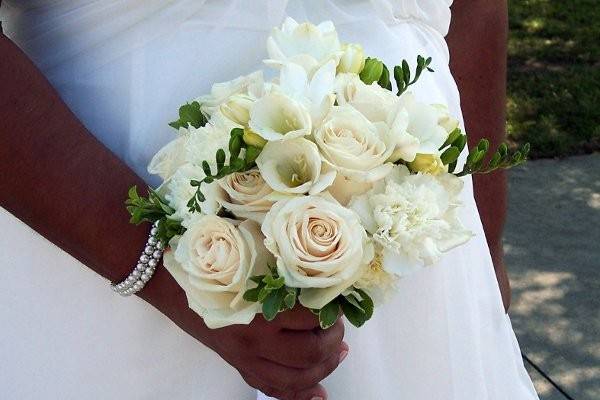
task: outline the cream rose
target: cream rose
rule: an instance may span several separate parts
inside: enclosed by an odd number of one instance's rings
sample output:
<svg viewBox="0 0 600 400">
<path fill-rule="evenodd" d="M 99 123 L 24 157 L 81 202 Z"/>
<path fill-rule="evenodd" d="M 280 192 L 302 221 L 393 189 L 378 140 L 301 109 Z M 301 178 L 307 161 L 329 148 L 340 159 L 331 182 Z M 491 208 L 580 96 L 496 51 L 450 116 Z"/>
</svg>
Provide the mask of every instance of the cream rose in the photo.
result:
<svg viewBox="0 0 600 400">
<path fill-rule="evenodd" d="M 182 127 L 179 131 L 179 137 L 167 144 L 156 153 L 148 165 L 147 170 L 150 174 L 159 175 L 164 180 L 166 180 L 172 176 L 179 167 L 185 163 L 185 148 L 188 136 L 188 130 Z"/>
<path fill-rule="evenodd" d="M 218 181 L 218 185 L 222 188 L 220 195 L 216 200 L 221 206 L 230 211 L 237 217 L 251 219 L 260 223 L 264 220 L 264 217 L 274 203 L 272 199 L 273 190 L 265 181 L 258 170 L 255 169 L 244 172 L 239 172 L 229 175 Z"/>
<path fill-rule="evenodd" d="M 262 225 L 266 247 L 277 258 L 277 268 L 279 275 L 283 276 L 288 286 L 302 288 L 299 300 L 304 307 L 319 309 L 350 287 L 363 275 L 374 254 L 373 247 L 357 217 L 353 212 L 337 203 L 333 198 L 324 196 L 303 196 L 277 202 L 268 213 Z"/>
<path fill-rule="evenodd" d="M 248 288 L 249 276 L 267 273 L 270 256 L 262 244 L 263 239 L 258 226 L 255 222 L 247 220 L 235 227 L 236 222 L 214 216 L 199 216 L 183 235 L 171 241 L 172 250 L 164 253 L 164 265 L 186 293 L 190 308 L 200 315 L 209 328 L 218 328 L 234 324 L 248 324 L 260 310 L 260 304 L 245 301 L 242 296 Z"/>
<path fill-rule="evenodd" d="M 270 142 L 266 145 L 257 159 L 256 163 L 264 180 L 275 191 L 286 194 L 316 194 L 324 190 L 335 180 L 336 172 L 332 170 L 328 171 L 323 171 L 323 164 L 317 146 L 312 142 L 303 138 L 298 138 L 293 140 Z"/>
<path fill-rule="evenodd" d="M 396 139 L 384 124 L 371 122 L 351 106 L 346 105 L 334 108 L 325 120 L 322 125 L 314 134 L 314 139 L 326 163 L 343 175 L 354 181 L 361 182 L 372 182 L 383 178 L 392 168 L 392 164 L 386 162 L 396 147 Z"/>
</svg>

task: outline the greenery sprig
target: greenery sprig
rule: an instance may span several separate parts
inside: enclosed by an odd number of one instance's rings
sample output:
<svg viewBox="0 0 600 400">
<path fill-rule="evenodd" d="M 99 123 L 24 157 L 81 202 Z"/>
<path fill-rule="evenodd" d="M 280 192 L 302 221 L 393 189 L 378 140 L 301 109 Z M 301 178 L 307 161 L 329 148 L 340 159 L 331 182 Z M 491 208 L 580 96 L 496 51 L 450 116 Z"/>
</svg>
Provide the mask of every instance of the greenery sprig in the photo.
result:
<svg viewBox="0 0 600 400">
<path fill-rule="evenodd" d="M 244 300 L 251 302 L 258 302 L 262 304 L 262 314 L 267 321 L 272 321 L 278 313 L 293 309 L 296 304 L 301 289 L 286 286 L 284 278 L 279 276 L 275 268 L 270 268 L 270 273 L 263 275 L 254 276 L 249 279 L 258 284 L 256 287 L 248 290 L 244 293 Z M 358 328 L 373 316 L 374 305 L 372 299 L 361 289 L 354 288 L 347 295 L 340 295 L 319 310 L 310 310 L 318 317 L 321 328 L 326 329 L 335 324 L 341 312 L 345 315 L 349 322 Z"/>
<path fill-rule="evenodd" d="M 157 192 L 150 188 L 148 190 L 148 197 L 141 197 L 137 192 L 137 186 L 132 186 L 128 192 L 128 198 L 125 203 L 127 211 L 131 214 L 130 223 L 138 225 L 144 222 L 148 222 L 152 223 L 159 221 L 157 237 L 166 244 L 173 236 L 183 234 L 185 228 L 181 226 L 181 221 L 170 217 L 175 211 Z"/>
<path fill-rule="evenodd" d="M 194 102 L 183 105 L 179 108 L 179 119 L 175 121 L 170 122 L 168 125 L 178 130 L 180 127 L 186 128 L 190 125 L 195 128 L 199 128 L 203 126 L 208 122 L 208 118 L 201 110 L 201 106 L 199 102 L 193 101 Z"/>
<path fill-rule="evenodd" d="M 430 66 L 432 59 L 431 57 L 425 58 L 419 55 L 417 57 L 417 64 L 413 79 L 411 81 L 411 74 L 410 67 L 407 61 L 403 59 L 402 64 L 394 67 L 394 77 L 397 87 L 397 95 L 399 96 L 406 91 L 408 87 L 416 83 L 419 79 L 423 71 L 435 72 Z"/>
<path fill-rule="evenodd" d="M 492 172 L 498 169 L 506 169 L 523 164 L 527 159 L 530 149 L 529 143 L 527 143 L 512 153 L 510 152 L 505 142 L 501 144 L 491 157 L 489 157 L 490 144 L 489 140 L 485 139 L 481 139 L 469 152 L 465 165 L 462 171 L 455 173 L 457 159 L 465 147 L 467 142 L 467 138 L 458 127 L 449 134 L 445 142 L 438 150 L 443 151 L 440 157 L 444 165 L 448 165 L 448 172 L 453 173 L 457 176 L 464 176 L 470 174 L 484 174 Z M 489 162 L 485 162 L 489 158 Z"/>
<path fill-rule="evenodd" d="M 262 304 L 262 314 L 267 321 L 271 321 L 276 317 L 278 313 L 287 310 L 291 310 L 296 305 L 299 289 L 287 287 L 283 277 L 279 277 L 276 270 L 271 268 L 271 273 L 264 275 L 258 275 L 250 278 L 253 282 L 257 283 L 257 287 L 250 289 L 245 292 L 243 297 L 246 301 L 253 302 L 258 302 Z"/>
<path fill-rule="evenodd" d="M 255 166 L 255 161 L 261 151 L 260 148 L 246 144 L 243 139 L 244 130 L 240 128 L 235 128 L 230 132 L 229 149 L 229 164 L 226 164 L 226 154 L 223 149 L 219 149 L 216 153 L 215 158 L 216 170 L 214 174 L 208 161 L 204 160 L 201 165 L 206 177 L 200 180 L 191 180 L 190 185 L 197 188 L 193 197 L 188 201 L 187 205 L 190 212 L 201 212 L 201 203 L 205 201 L 205 197 L 201 190 L 201 185 L 204 183 L 209 184 L 230 174 L 237 172 L 247 171 Z M 241 156 L 241 149 L 245 150 L 242 158 Z"/>
<path fill-rule="evenodd" d="M 419 55 L 417 58 L 417 63 L 414 75 L 411 72 L 410 67 L 407 61 L 403 60 L 400 65 L 395 66 L 393 70 L 393 77 L 396 83 L 397 89 L 397 95 L 399 96 L 406 91 L 408 87 L 416 83 L 419 79 L 424 71 L 435 72 L 430 66 L 432 58 L 425 58 Z M 359 75 L 360 78 L 364 83 L 369 85 L 375 82 L 380 86 L 391 91 L 392 91 L 392 85 L 390 77 L 390 72 L 387 66 L 381 61 L 376 58 L 368 57 L 365 61 L 365 65 Z"/>
</svg>

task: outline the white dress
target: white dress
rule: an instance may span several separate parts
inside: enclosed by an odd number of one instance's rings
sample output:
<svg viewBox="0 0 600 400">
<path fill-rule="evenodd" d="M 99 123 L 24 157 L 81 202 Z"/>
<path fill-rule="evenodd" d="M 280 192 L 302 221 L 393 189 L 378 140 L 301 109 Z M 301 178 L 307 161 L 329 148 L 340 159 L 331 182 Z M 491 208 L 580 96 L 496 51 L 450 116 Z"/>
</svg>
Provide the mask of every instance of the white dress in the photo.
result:
<svg viewBox="0 0 600 400">
<path fill-rule="evenodd" d="M 446 102 L 455 115 L 461 115 L 457 88 L 448 68 L 448 51 L 444 38 L 450 24 L 450 0 L 172 0 L 3 0 L 2 17 L 4 32 L 32 58 L 87 128 L 148 181 L 155 184 L 144 168 L 154 152 L 175 135 L 166 123 L 175 118 L 178 105 L 209 90 L 211 83 L 227 80 L 259 68 L 266 55 L 264 43 L 271 27 L 281 23 L 285 15 L 314 22 L 333 20 L 343 41 L 363 43 L 367 53 L 393 65 L 403 59 L 414 60 L 417 54 L 433 57 L 435 73 L 425 75 L 415 89 L 418 97 L 429 102 Z M 0 258 L 4 266 L 0 286 L 0 396 L 4 399 L 214 399 L 235 400 L 256 399 L 257 392 L 244 384 L 234 369 L 139 298 L 122 299 L 108 288 L 108 283 L 0 208 Z M 347 328 L 346 338 L 350 346 L 349 356 L 324 383 L 332 399 L 487 400 L 521 400 L 538 398 L 525 371 L 509 320 L 505 315 L 472 192 L 471 182 L 467 179 L 462 220 L 477 236 L 466 245 L 454 250 L 439 264 L 400 281 L 400 292 L 361 329 Z"/>
</svg>

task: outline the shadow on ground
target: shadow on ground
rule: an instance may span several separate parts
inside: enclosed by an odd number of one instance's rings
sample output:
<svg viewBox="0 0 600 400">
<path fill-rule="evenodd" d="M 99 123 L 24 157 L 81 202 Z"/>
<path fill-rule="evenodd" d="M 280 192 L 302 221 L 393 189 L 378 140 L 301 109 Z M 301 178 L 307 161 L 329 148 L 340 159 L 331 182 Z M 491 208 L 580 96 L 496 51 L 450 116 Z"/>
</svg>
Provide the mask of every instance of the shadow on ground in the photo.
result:
<svg viewBox="0 0 600 400">
<path fill-rule="evenodd" d="M 600 399 L 600 153 L 561 160 L 539 160 L 512 171 L 510 177 L 510 205 L 505 240 L 506 261 L 510 271 L 514 297 L 511 312 L 514 327 L 524 352 L 555 379 L 577 400 Z M 565 399 L 550 387 L 537 373 L 531 373 L 542 400 Z"/>
</svg>

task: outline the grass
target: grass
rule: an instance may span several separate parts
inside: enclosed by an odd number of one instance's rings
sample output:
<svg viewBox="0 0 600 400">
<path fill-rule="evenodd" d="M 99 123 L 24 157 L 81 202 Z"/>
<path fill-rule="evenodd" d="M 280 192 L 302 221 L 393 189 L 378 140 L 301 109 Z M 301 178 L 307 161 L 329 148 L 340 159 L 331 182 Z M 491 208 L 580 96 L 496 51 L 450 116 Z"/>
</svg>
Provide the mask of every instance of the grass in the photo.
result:
<svg viewBox="0 0 600 400">
<path fill-rule="evenodd" d="M 600 150 L 600 22 L 600 3 L 596 0 L 511 0 L 509 4 L 510 20 L 508 96 L 508 127 L 509 139 L 516 143 L 530 142 L 532 146 L 532 157 L 560 157 Z"/>
</svg>

